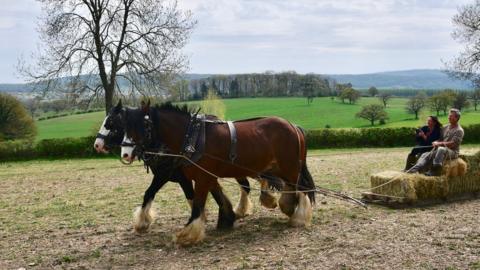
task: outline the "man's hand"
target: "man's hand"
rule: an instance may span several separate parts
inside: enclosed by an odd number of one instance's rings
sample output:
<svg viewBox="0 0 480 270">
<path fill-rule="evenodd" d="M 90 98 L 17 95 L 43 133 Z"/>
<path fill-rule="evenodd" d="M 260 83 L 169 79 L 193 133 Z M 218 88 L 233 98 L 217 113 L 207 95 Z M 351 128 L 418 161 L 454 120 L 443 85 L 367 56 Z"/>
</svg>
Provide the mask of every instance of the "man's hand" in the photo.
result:
<svg viewBox="0 0 480 270">
<path fill-rule="evenodd" d="M 449 147 L 448 144 L 448 142 L 442 142 L 436 141 L 432 143 L 432 146 L 436 148 L 437 147 L 441 147 L 439 146 L 445 147 Z"/>
<path fill-rule="evenodd" d="M 445 144 L 442 142 L 434 141 L 432 144 L 432 146 L 436 148 L 437 147 L 442 146 Z"/>
</svg>

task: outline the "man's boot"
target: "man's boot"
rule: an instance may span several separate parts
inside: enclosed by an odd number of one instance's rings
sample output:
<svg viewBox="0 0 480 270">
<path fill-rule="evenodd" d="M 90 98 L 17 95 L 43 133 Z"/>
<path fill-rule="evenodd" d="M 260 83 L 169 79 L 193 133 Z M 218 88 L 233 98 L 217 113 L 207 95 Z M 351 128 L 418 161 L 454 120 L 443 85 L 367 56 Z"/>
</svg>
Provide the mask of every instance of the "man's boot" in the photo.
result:
<svg viewBox="0 0 480 270">
<path fill-rule="evenodd" d="M 416 163 L 417 159 L 415 155 L 414 154 L 410 154 L 407 156 L 406 165 L 404 171 L 404 172 L 408 172 Z"/>
<path fill-rule="evenodd" d="M 440 176 L 442 172 L 442 165 L 438 164 L 433 164 L 430 170 L 426 173 L 424 174 L 427 176 Z"/>
<path fill-rule="evenodd" d="M 413 173 L 411 174 L 419 172 L 422 167 L 421 168 L 420 164 L 416 164 L 410 168 L 406 171 L 404 172 L 409 173 Z"/>
</svg>

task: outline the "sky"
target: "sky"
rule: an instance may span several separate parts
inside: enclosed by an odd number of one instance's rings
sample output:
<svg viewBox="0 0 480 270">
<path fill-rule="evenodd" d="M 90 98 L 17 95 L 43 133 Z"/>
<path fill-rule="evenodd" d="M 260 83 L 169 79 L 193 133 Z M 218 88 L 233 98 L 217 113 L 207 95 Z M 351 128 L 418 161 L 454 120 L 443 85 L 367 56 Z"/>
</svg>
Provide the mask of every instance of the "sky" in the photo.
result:
<svg viewBox="0 0 480 270">
<path fill-rule="evenodd" d="M 458 7 L 473 2 L 474 0 L 272 0 L 178 0 L 180 8 L 191 11 L 197 24 L 184 51 L 189 58 L 190 65 L 189 73 L 228 74 L 272 71 L 277 72 L 294 70 L 299 73 L 342 74 L 358 74 L 387 71 L 430 68 L 439 69 L 444 67 L 442 61 L 448 61 L 461 51 L 462 45 L 452 39 L 451 34 L 453 30 L 452 18 L 458 11 Z M 28 63 L 40 44 L 36 28 L 38 18 L 41 13 L 41 5 L 34 0 L 0 0 L 0 83 L 20 83 L 24 80 L 17 74 L 16 65 L 21 57 Z"/>
</svg>

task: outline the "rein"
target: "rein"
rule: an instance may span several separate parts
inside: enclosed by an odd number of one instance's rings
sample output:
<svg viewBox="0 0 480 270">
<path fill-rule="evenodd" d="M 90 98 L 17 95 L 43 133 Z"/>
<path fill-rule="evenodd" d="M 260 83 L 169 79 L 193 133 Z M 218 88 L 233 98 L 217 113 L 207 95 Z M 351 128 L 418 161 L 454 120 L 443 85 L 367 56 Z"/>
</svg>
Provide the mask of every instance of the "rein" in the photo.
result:
<svg viewBox="0 0 480 270">
<path fill-rule="evenodd" d="M 146 136 L 146 140 L 142 144 L 128 143 L 122 142 L 121 146 L 134 147 L 134 151 L 138 151 L 138 157 L 146 163 L 151 159 L 146 159 L 146 155 L 180 158 L 185 160 L 216 179 L 221 179 L 229 183 L 232 183 L 244 187 L 246 187 L 242 185 L 231 181 L 222 177 L 220 177 L 209 171 L 198 164 L 186 155 L 189 151 L 181 151 L 179 154 L 167 153 L 161 150 L 169 150 L 164 144 L 160 145 L 158 152 L 146 151 L 144 145 L 150 145 L 152 140 L 153 123 L 150 119 L 149 115 L 145 115 L 144 120 Z M 342 193 L 324 188 L 320 188 L 308 189 L 296 183 L 296 188 L 305 188 L 299 192 L 313 192 L 321 194 L 325 196 L 339 199 L 367 208 L 366 204 L 359 200 Z M 204 155 L 243 169 L 251 172 L 260 177 L 262 173 L 254 171 L 248 168 L 243 167 L 239 165 L 208 154 L 209 153 L 204 153 Z M 301 163 L 300 150 L 300 134 L 296 127 L 290 123 L 290 124 L 295 130 L 297 135 L 299 155 L 299 159 Z M 276 190 L 274 191 L 281 194 L 296 193 L 299 191 L 281 191 Z M 122 164 L 129 165 L 134 161 L 128 163 L 122 160 Z M 271 191 L 267 190 L 254 188 L 255 190 L 264 191 Z M 190 119 L 196 119 L 197 112 Z M 191 120 L 187 128 L 194 124 Z M 147 174 L 148 172 L 148 166 L 145 164 L 147 168 Z M 187 130 L 187 137 L 188 135 L 188 128 Z M 180 166 L 180 163 L 176 164 Z M 157 149 L 151 148 L 153 150 Z"/>
<path fill-rule="evenodd" d="M 321 194 L 325 196 L 339 199 L 355 204 L 359 205 L 365 208 L 367 208 L 366 204 L 359 200 L 337 191 L 332 190 L 324 188 L 320 188 L 316 187 L 318 188 L 307 190 L 301 190 L 301 192 L 315 192 Z M 152 155 L 182 158 L 186 160 L 190 163 L 211 176 L 229 183 L 237 185 L 241 187 L 247 187 L 238 183 L 222 177 L 218 176 L 204 168 L 184 155 L 178 154 L 174 154 L 151 152 L 143 152 L 146 154 Z M 252 170 L 235 164 L 231 164 L 230 162 L 211 155 L 205 154 L 212 158 L 225 162 L 243 169 L 248 170 L 257 174 L 257 175 L 261 175 L 261 173 Z M 274 192 L 282 194 L 291 194 L 299 192 L 297 191 L 282 191 L 274 190 Z M 272 191 L 259 188 L 249 188 L 259 191 Z M 297 183 L 297 187 L 300 187 Z"/>
</svg>

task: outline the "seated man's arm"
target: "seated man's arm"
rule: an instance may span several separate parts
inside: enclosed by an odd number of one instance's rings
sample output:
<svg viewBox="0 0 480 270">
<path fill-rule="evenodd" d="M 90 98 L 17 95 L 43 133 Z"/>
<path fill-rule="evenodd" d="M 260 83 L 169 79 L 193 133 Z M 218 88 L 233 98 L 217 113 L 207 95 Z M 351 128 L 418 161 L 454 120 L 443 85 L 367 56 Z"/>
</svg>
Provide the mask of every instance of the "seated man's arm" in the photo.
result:
<svg viewBox="0 0 480 270">
<path fill-rule="evenodd" d="M 461 143 L 463 139 L 464 134 L 463 130 L 457 130 L 454 135 L 450 141 L 436 141 L 431 144 L 435 147 L 446 147 L 451 149 L 453 148 L 457 148 Z"/>
</svg>

